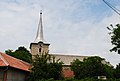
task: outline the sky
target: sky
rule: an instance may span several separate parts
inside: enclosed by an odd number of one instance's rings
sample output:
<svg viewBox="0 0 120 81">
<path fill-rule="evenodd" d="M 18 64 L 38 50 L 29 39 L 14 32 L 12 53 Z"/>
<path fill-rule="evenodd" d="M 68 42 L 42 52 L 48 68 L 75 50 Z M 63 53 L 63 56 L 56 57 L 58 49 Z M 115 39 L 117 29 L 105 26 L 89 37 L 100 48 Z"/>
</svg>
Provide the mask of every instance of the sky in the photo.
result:
<svg viewBox="0 0 120 81">
<path fill-rule="evenodd" d="M 84 56 L 99 56 L 106 59 L 108 61 L 113 65 L 115 66 L 116 64 L 120 63 L 120 55 L 114 52 L 110 52 L 109 50 L 113 47 L 111 43 L 110 36 L 108 33 L 109 32 L 106 27 L 111 25 L 110 24 L 116 25 L 120 20 L 120 16 L 117 14 L 110 8 L 101 0 L 0 0 L 0 51 L 3 52 L 8 49 L 16 50 L 19 46 L 24 46 L 29 50 L 30 43 L 34 41 L 36 36 L 38 25 L 40 13 L 40 10 L 44 11 L 43 12 L 43 17 L 44 38 L 49 44 L 50 42 L 50 53 L 55 54 L 75 55 Z M 119 9 L 120 7 L 120 0 L 106 0 Z"/>
</svg>

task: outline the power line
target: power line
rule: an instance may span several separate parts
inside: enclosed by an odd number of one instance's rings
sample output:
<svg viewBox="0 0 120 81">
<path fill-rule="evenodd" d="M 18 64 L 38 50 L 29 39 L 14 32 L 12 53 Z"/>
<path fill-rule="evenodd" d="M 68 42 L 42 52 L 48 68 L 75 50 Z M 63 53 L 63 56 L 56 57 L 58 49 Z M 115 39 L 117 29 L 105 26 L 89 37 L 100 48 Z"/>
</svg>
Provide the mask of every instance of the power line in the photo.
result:
<svg viewBox="0 0 120 81">
<path fill-rule="evenodd" d="M 120 10 L 118 9 L 114 6 L 109 3 L 108 4 L 112 7 L 118 12 L 119 11 L 120 13 Z"/>
<path fill-rule="evenodd" d="M 120 10 L 118 9 L 108 2 L 104 0 L 102 1 L 107 5 L 119 15 L 120 15 Z"/>
</svg>

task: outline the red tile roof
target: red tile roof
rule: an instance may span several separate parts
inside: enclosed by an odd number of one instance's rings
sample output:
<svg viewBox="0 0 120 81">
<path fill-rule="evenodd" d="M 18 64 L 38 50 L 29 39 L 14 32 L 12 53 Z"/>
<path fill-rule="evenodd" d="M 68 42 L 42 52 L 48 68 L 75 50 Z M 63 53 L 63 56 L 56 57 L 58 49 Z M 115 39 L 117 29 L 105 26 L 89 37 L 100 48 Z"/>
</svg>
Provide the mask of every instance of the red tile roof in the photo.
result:
<svg viewBox="0 0 120 81">
<path fill-rule="evenodd" d="M 29 68 L 30 68 L 30 64 L 18 59 L 8 55 L 0 52 L 0 66 L 7 66 L 15 68 L 26 71 L 30 71 Z"/>
</svg>

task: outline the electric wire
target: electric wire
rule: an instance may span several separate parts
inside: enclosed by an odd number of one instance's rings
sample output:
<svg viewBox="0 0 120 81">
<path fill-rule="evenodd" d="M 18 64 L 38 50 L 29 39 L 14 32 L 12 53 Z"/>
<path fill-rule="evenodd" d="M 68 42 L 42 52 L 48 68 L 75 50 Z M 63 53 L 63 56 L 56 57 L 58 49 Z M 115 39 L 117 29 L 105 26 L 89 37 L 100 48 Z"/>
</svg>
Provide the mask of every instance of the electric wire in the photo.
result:
<svg viewBox="0 0 120 81">
<path fill-rule="evenodd" d="M 118 9 L 108 2 L 104 0 L 102 1 L 107 5 L 119 15 L 120 15 L 120 10 Z"/>
</svg>

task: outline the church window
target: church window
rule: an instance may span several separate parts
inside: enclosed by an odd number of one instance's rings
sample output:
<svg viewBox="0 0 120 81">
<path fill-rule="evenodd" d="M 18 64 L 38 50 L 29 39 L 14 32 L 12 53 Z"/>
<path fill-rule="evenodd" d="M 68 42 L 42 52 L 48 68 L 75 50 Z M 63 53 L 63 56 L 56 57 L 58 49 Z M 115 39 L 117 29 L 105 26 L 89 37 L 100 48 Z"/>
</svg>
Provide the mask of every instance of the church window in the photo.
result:
<svg viewBox="0 0 120 81">
<path fill-rule="evenodd" d="M 41 48 L 39 48 L 39 52 L 41 53 Z"/>
</svg>

